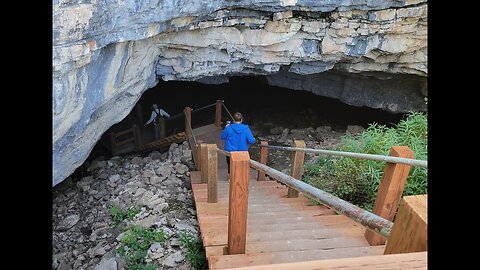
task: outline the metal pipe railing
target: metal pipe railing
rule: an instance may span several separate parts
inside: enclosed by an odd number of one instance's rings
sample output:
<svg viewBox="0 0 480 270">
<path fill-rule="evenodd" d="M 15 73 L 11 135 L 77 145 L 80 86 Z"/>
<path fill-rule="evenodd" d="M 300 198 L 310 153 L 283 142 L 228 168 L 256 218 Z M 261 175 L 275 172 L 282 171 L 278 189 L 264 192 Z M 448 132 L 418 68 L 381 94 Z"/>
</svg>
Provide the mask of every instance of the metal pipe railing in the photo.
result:
<svg viewBox="0 0 480 270">
<path fill-rule="evenodd" d="M 393 226 L 392 222 L 352 204 L 324 191 L 314 187 L 308 184 L 258 162 L 250 159 L 250 164 L 252 168 L 263 172 L 280 182 L 299 191 L 313 199 L 331 208 L 337 212 L 346 216 L 356 222 L 361 224 L 367 228 L 376 232 L 388 239 Z M 220 152 L 225 152 L 221 150 Z"/>
<path fill-rule="evenodd" d="M 383 161 L 391 163 L 398 163 L 410 165 L 420 167 L 427 168 L 427 161 L 423 160 L 419 160 L 406 158 L 395 157 L 391 156 L 387 156 L 372 154 L 365 154 L 361 153 L 347 152 L 328 150 L 319 149 L 303 148 L 290 147 L 267 145 L 257 145 L 257 147 L 266 147 L 274 149 L 280 149 L 290 151 L 299 151 L 311 153 L 330 155 L 348 157 L 354 158 L 358 158 L 370 160 Z"/>
</svg>

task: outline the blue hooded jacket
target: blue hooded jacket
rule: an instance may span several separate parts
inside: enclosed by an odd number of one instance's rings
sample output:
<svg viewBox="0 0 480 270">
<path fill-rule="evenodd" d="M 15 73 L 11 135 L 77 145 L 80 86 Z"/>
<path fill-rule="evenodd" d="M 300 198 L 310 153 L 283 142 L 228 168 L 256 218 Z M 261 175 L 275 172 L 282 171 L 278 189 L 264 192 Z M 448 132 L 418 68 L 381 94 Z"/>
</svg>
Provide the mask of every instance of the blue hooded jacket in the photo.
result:
<svg viewBox="0 0 480 270">
<path fill-rule="evenodd" d="M 255 138 L 254 138 L 248 125 L 238 123 L 234 123 L 225 127 L 221 134 L 221 139 L 225 141 L 224 145 L 224 149 L 229 152 L 232 151 L 248 151 L 248 144 L 252 144 L 255 143 Z"/>
</svg>

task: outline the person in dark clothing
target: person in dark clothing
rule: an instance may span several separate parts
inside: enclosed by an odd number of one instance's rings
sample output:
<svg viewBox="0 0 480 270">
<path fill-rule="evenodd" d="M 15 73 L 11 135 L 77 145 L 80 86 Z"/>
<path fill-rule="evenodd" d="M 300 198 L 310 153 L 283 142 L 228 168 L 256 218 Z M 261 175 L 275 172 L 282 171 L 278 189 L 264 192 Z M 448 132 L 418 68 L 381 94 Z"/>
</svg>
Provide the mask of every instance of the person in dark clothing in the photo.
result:
<svg viewBox="0 0 480 270">
<path fill-rule="evenodd" d="M 150 118 L 145 124 L 145 126 L 151 123 L 153 123 L 154 127 L 154 135 L 156 141 L 160 138 L 160 117 L 165 117 L 170 118 L 170 114 L 169 114 L 164 110 L 160 108 L 159 108 L 157 104 L 153 104 L 152 106 L 152 110 Z M 163 127 L 164 129 L 164 124 Z"/>
<path fill-rule="evenodd" d="M 224 150 L 228 152 L 239 151 L 247 151 L 250 143 L 251 144 L 255 143 L 255 139 L 248 125 L 242 124 L 243 120 L 243 115 L 239 112 L 234 113 L 234 121 L 232 125 L 228 120 L 227 124 L 221 134 L 221 139 L 225 141 L 224 144 Z M 228 174 L 230 174 L 230 157 L 226 156 L 228 170 Z"/>
</svg>

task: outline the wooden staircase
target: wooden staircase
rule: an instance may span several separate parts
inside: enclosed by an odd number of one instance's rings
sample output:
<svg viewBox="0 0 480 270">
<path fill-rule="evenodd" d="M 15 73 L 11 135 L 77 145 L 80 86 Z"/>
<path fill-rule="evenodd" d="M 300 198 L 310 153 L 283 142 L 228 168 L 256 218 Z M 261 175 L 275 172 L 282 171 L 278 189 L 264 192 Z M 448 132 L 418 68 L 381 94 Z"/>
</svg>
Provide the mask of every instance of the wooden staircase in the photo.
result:
<svg viewBox="0 0 480 270">
<path fill-rule="evenodd" d="M 365 229 L 345 216 L 337 214 L 327 207 L 313 203 L 302 195 L 297 198 L 287 198 L 287 188 L 274 181 L 256 181 L 256 175 L 252 173 L 249 184 L 246 254 L 224 255 L 224 249 L 227 244 L 229 182 L 218 180 L 218 203 L 207 203 L 207 184 L 200 184 L 200 173 L 191 171 L 192 188 L 196 204 L 197 215 L 209 265 L 209 269 L 224 269 L 229 268 L 306 261 L 379 255 L 383 254 L 385 246 L 370 246 L 364 235 Z M 218 172 L 223 176 L 226 172 Z"/>
<path fill-rule="evenodd" d="M 136 151 L 139 152 L 149 152 L 155 150 L 164 148 L 169 146 L 170 144 L 175 143 L 184 142 L 182 141 L 186 140 L 186 136 L 185 132 L 182 132 L 175 134 L 146 144 L 140 145 L 142 146 L 137 147 Z"/>
</svg>

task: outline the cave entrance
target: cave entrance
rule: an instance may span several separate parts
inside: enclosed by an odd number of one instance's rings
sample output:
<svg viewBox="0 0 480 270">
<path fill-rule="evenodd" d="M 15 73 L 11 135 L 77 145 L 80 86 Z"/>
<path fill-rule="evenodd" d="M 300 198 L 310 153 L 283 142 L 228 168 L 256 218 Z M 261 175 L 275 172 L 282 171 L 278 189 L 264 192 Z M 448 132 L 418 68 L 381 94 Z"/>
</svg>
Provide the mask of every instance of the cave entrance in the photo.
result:
<svg viewBox="0 0 480 270">
<path fill-rule="evenodd" d="M 238 76 L 229 78 L 229 82 L 222 84 L 205 84 L 197 82 L 173 81 L 161 81 L 154 87 L 145 91 L 135 106 L 127 117 L 107 130 L 92 151 L 87 160 L 92 160 L 99 156 L 110 157 L 111 153 L 110 137 L 112 132 L 120 132 L 128 129 L 135 125 L 141 129 L 143 143 L 154 140 L 154 129 L 152 125 L 143 126 L 150 116 L 152 104 L 157 104 L 174 118 L 165 120 L 165 136 L 169 136 L 184 130 L 184 122 L 183 109 L 188 106 L 193 109 L 192 118 L 192 127 L 194 128 L 213 123 L 215 116 L 215 105 L 203 110 L 197 110 L 218 100 L 222 100 L 231 113 L 239 111 L 244 115 L 245 123 L 250 124 L 255 136 L 263 136 L 269 133 L 272 128 L 279 127 L 292 129 L 313 128 L 320 126 L 329 126 L 334 130 L 344 132 L 350 124 L 365 127 L 374 122 L 390 126 L 399 122 L 403 118 L 403 113 L 396 114 L 378 109 L 351 106 L 336 99 L 316 95 L 306 91 L 295 90 L 268 85 L 264 76 Z M 222 121 L 226 121 L 230 116 L 222 109 Z"/>
</svg>

